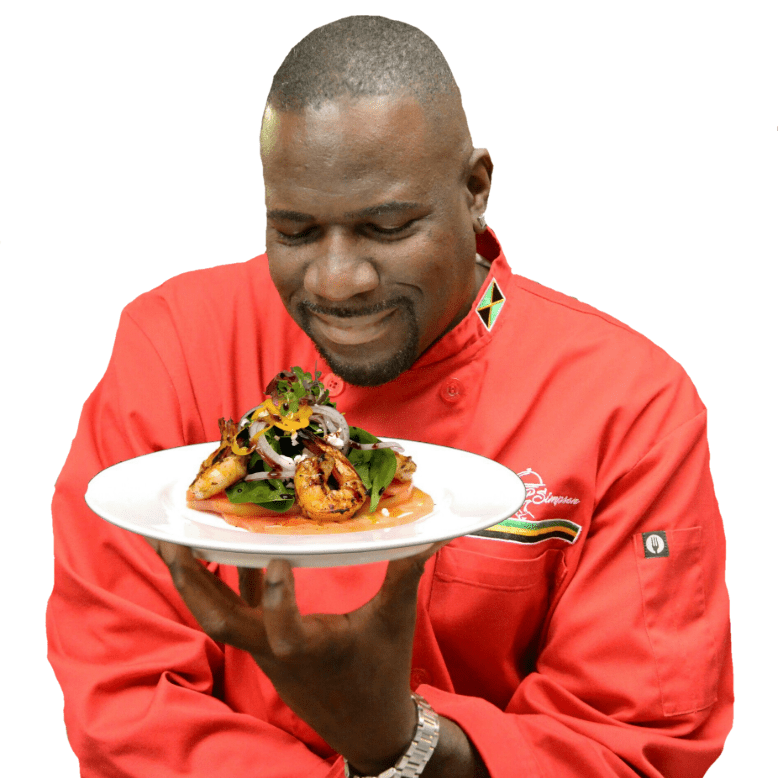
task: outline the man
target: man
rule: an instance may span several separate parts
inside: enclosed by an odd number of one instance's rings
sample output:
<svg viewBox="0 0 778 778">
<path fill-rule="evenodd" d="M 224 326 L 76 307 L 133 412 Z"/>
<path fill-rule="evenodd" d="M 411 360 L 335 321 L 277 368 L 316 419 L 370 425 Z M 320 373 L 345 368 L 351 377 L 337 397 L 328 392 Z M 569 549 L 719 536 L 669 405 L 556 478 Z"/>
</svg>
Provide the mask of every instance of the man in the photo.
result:
<svg viewBox="0 0 778 778">
<path fill-rule="evenodd" d="M 55 498 L 56 582 L 49 609 L 50 658 L 65 692 L 68 732 L 86 775 L 362 775 L 487 776 L 701 776 L 718 754 L 731 724 L 731 685 L 722 529 L 708 470 L 704 408 L 681 368 L 645 339 L 603 313 L 511 274 L 495 236 L 484 224 L 493 166 L 486 150 L 473 148 L 456 86 L 441 54 L 428 38 L 410 26 L 376 17 L 352 17 L 315 30 L 294 48 L 275 77 L 264 115 L 261 142 L 268 214 L 267 257 L 176 278 L 127 306 L 106 375 L 88 402 Z M 95 518 L 83 506 L 84 485 L 102 467 L 150 451 L 213 439 L 216 418 L 242 415 L 277 371 L 297 364 L 307 368 L 324 359 L 332 392 L 349 421 L 381 434 L 453 446 L 490 456 L 523 475 L 529 498 L 515 519 L 410 560 L 329 570 L 295 570 L 277 560 L 262 574 L 196 561 L 187 549 L 166 543 L 148 544 Z"/>
</svg>

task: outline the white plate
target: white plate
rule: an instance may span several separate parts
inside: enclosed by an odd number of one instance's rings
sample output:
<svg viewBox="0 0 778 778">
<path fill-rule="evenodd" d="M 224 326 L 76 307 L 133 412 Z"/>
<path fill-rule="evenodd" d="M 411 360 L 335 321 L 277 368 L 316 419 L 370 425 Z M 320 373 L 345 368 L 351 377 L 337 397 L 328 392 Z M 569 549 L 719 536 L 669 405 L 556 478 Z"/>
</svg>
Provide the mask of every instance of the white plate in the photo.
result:
<svg viewBox="0 0 778 778">
<path fill-rule="evenodd" d="M 525 500 L 525 488 L 518 476 L 505 466 L 483 457 L 456 449 L 412 441 L 398 440 L 417 465 L 413 483 L 431 496 L 435 505 L 432 513 L 408 524 L 376 530 L 325 535 L 275 535 L 254 533 L 228 525 L 216 514 L 192 510 L 186 506 L 185 494 L 201 463 L 217 447 L 218 441 L 160 451 L 122 462 L 106 469 L 92 479 L 86 493 L 86 502 L 93 511 L 109 522 L 134 533 L 191 547 L 197 556 L 210 561 L 246 567 L 265 567 L 272 558 L 285 558 L 297 567 L 327 567 L 357 564 L 400 558 L 422 552 L 434 543 L 472 533 L 498 523 L 514 514 Z"/>
</svg>

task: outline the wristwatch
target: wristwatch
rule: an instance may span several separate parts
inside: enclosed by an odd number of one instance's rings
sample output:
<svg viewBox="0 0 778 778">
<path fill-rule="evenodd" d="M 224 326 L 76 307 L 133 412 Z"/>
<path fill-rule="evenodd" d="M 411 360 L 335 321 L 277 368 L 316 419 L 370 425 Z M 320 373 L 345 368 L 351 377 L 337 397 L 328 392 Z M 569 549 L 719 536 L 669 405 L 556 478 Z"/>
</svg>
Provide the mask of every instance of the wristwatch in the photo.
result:
<svg viewBox="0 0 778 778">
<path fill-rule="evenodd" d="M 412 742 L 404 755 L 400 758 L 396 764 L 374 777 L 361 776 L 360 778 L 418 778 L 421 774 L 433 753 L 439 738 L 439 720 L 437 715 L 426 700 L 416 692 L 411 695 L 416 704 L 418 717 L 417 726 Z M 358 778 L 351 771 L 347 762 L 344 757 L 344 769 L 346 778 Z"/>
</svg>

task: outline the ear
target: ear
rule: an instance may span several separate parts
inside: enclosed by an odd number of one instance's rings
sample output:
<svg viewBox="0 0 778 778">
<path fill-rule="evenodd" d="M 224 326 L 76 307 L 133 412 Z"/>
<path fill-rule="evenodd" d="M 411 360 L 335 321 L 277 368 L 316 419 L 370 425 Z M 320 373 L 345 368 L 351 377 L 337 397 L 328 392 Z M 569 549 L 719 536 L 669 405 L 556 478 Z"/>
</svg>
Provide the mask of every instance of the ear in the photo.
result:
<svg viewBox="0 0 778 778">
<path fill-rule="evenodd" d="M 471 198 L 470 205 L 470 211 L 473 224 L 473 228 L 476 233 L 483 233 L 486 227 L 484 216 L 488 201 L 491 185 L 493 166 L 488 149 L 473 149 L 468 164 L 469 175 L 468 173 L 467 187 Z"/>
</svg>

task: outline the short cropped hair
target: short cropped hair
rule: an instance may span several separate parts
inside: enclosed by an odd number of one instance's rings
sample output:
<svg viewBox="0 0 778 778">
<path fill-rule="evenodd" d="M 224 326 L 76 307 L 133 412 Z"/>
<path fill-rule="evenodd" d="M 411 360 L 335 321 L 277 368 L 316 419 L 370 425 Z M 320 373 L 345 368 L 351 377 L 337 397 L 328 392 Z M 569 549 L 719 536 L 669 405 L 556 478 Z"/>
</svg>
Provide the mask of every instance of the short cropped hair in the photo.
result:
<svg viewBox="0 0 778 778">
<path fill-rule="evenodd" d="M 357 97 L 411 93 L 423 104 L 429 99 L 444 94 L 461 99 L 454 77 L 442 53 L 432 39 L 412 25 L 378 16 L 350 16 L 315 29 L 292 48 L 274 77 L 268 98 L 268 104 L 281 111 L 299 111 L 309 106 L 317 108 L 325 102 L 346 96 Z"/>
</svg>

